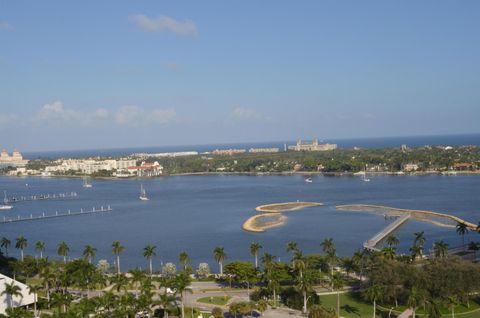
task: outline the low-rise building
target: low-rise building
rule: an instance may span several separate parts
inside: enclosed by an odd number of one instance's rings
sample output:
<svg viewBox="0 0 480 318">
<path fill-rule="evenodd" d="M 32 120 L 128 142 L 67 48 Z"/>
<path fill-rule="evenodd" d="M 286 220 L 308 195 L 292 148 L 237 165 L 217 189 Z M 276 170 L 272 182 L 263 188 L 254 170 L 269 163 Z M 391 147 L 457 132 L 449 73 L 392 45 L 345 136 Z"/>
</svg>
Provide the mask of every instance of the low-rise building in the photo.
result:
<svg viewBox="0 0 480 318">
<path fill-rule="evenodd" d="M 251 148 L 247 151 L 250 153 L 274 153 L 279 152 L 279 148 Z"/>
<path fill-rule="evenodd" d="M 24 167 L 28 162 L 28 160 L 24 160 L 22 155 L 16 148 L 13 152 L 11 157 L 5 149 L 4 148 L 0 153 L 0 168 L 5 167 Z"/>
<path fill-rule="evenodd" d="M 419 169 L 419 165 L 414 163 L 408 163 L 403 165 L 403 170 L 407 172 L 417 171 Z"/>
<path fill-rule="evenodd" d="M 142 162 L 141 165 L 137 166 L 132 166 L 128 167 L 128 172 L 135 175 L 139 177 L 151 177 L 158 176 L 163 174 L 163 166 L 161 165 L 156 161 L 154 163 L 150 163 Z"/>
<path fill-rule="evenodd" d="M 231 155 L 245 153 L 246 151 L 246 149 L 220 149 L 222 150 L 217 149 L 213 151 L 212 154 L 217 155 Z"/>
<path fill-rule="evenodd" d="M 33 304 L 36 298 L 35 294 L 29 292 L 28 286 L 0 273 L 0 314 L 6 314 L 6 309 L 10 308 L 14 308 L 26 306 Z M 10 285 L 12 284 L 19 287 L 19 291 L 20 295 L 13 296 L 5 293 L 6 285 Z"/>
<path fill-rule="evenodd" d="M 318 138 L 311 141 L 302 141 L 300 138 L 295 145 L 292 145 L 288 146 L 289 151 L 290 150 L 299 151 L 324 151 L 333 150 L 337 148 L 337 144 L 329 144 L 327 143 L 323 144 L 318 142 Z"/>
</svg>

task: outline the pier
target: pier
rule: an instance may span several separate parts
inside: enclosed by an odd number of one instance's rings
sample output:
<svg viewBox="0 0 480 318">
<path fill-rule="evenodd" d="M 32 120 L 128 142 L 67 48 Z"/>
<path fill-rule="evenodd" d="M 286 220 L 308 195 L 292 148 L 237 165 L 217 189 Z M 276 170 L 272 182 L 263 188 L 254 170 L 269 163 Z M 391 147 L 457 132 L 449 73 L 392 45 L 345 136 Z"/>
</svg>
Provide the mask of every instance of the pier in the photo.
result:
<svg viewBox="0 0 480 318">
<path fill-rule="evenodd" d="M 24 216 L 10 217 L 4 216 L 3 219 L 0 219 L 0 224 L 4 224 L 8 223 L 19 222 L 31 221 L 48 219 L 55 218 L 74 216 L 84 215 L 91 214 L 96 214 L 107 213 L 113 210 L 109 205 L 106 207 L 102 206 L 98 208 L 93 207 L 93 208 L 89 210 L 85 210 L 81 209 L 82 210 L 75 212 L 71 212 L 69 209 L 67 212 L 61 213 L 57 211 L 53 214 L 44 213 L 40 215 L 35 215 L 31 214 L 28 216 Z"/>
<path fill-rule="evenodd" d="M 412 215 L 408 214 L 405 214 L 397 219 L 391 223 L 381 231 L 374 236 L 370 239 L 364 242 L 363 247 L 368 250 L 374 251 L 378 251 L 380 249 L 376 248 L 376 247 L 378 243 L 389 235 L 401 225 L 407 221 L 410 217 Z"/>
<path fill-rule="evenodd" d="M 51 200 L 60 199 L 73 198 L 77 197 L 77 193 L 75 192 L 65 192 L 67 193 L 49 194 L 45 194 L 26 196 L 12 197 L 8 197 L 3 201 L 7 204 L 22 202 L 30 201 L 45 200 Z"/>
</svg>

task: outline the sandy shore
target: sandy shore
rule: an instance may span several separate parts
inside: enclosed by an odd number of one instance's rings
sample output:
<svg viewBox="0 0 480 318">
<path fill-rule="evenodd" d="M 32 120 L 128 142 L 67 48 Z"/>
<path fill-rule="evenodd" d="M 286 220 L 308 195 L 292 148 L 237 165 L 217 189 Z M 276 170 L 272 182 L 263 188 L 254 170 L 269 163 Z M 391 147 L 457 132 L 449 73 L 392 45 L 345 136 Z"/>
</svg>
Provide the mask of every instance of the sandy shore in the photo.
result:
<svg viewBox="0 0 480 318">
<path fill-rule="evenodd" d="M 253 216 L 248 219 L 243 223 L 242 228 L 247 231 L 257 233 L 264 232 L 268 229 L 280 226 L 284 224 L 288 220 L 287 216 L 283 215 L 282 212 L 286 212 L 297 211 L 304 208 L 315 206 L 320 206 L 324 204 L 316 202 L 299 202 L 294 202 L 276 203 L 263 205 L 256 207 L 256 211 L 262 213 Z"/>
<path fill-rule="evenodd" d="M 475 231 L 477 226 L 476 224 L 450 214 L 431 211 L 420 210 L 404 209 L 385 206 L 378 205 L 356 204 L 352 204 L 348 205 L 340 205 L 336 206 L 336 210 L 377 213 L 380 213 L 395 216 L 399 216 L 405 214 L 410 214 L 411 218 L 431 223 L 438 226 L 449 227 L 455 227 L 459 223 L 465 224 L 471 230 Z"/>
</svg>

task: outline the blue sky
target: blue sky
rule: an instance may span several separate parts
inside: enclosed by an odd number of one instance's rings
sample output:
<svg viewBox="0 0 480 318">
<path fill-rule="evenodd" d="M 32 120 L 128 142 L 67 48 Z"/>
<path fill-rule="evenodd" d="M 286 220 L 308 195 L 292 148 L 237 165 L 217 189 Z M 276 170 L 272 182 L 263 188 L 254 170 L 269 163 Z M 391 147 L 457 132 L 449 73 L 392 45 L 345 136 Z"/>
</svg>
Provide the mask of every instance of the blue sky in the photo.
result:
<svg viewBox="0 0 480 318">
<path fill-rule="evenodd" d="M 312 138 L 338 138 L 467 133 L 479 133 L 480 101 L 480 30 L 480 1 L 136 1 L 0 1 L 0 147 L 9 148 L 17 147 L 25 151 L 242 142 Z"/>
</svg>

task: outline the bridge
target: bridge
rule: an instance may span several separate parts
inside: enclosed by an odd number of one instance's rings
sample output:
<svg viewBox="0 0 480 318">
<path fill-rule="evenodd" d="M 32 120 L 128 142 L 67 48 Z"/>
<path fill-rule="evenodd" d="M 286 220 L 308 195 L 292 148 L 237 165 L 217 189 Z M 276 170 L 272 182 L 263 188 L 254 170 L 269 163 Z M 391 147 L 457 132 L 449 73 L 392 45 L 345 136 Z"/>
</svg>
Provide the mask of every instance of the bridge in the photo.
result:
<svg viewBox="0 0 480 318">
<path fill-rule="evenodd" d="M 385 228 L 370 239 L 364 242 L 363 247 L 368 250 L 374 251 L 378 251 L 380 250 L 376 247 L 380 241 L 384 239 L 388 236 L 395 230 L 409 219 L 412 216 L 409 214 L 404 214 L 404 215 L 400 217 L 386 227 Z"/>
</svg>

